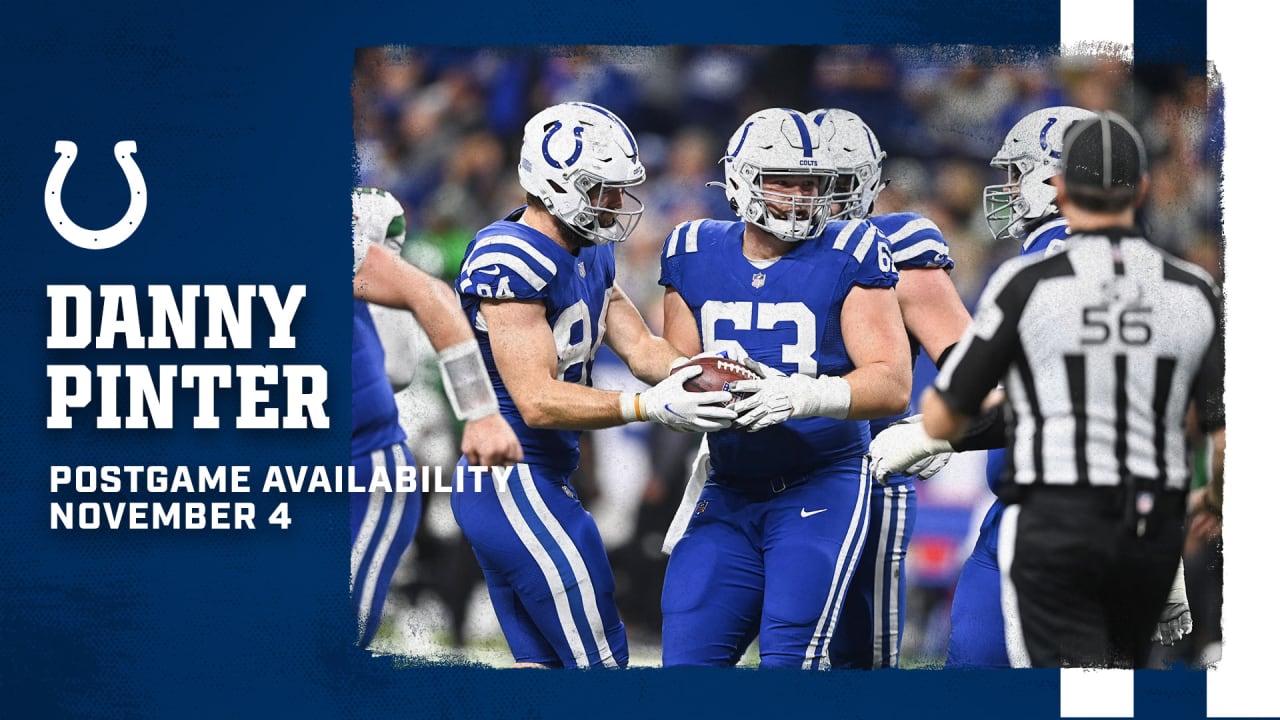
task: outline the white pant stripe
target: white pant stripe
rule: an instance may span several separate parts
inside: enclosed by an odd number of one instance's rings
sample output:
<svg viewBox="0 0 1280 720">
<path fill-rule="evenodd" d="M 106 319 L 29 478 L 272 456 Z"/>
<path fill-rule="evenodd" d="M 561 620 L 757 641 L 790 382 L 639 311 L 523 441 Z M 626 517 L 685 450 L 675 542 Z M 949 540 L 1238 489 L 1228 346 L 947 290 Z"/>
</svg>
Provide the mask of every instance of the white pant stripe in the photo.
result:
<svg viewBox="0 0 1280 720">
<path fill-rule="evenodd" d="M 881 515 L 880 539 L 877 549 L 873 596 L 872 600 L 873 644 L 872 668 L 897 667 L 898 643 L 898 621 L 901 599 L 899 594 L 900 586 L 894 577 L 892 559 L 902 554 L 904 544 L 908 503 L 907 485 L 895 485 L 884 488 L 885 503 Z M 889 584 L 889 595 L 887 605 L 882 601 L 885 583 Z M 890 659 L 886 665 L 882 660 L 887 642 Z M 896 524 L 896 529 L 890 535 L 890 528 Z"/>
<path fill-rule="evenodd" d="M 359 605 L 358 616 L 362 628 L 371 614 L 375 592 L 392 544 L 399 531 L 409 493 L 396 492 L 392 494 L 392 504 L 387 521 L 379 538 L 365 576 L 363 590 Z M 403 467 L 407 461 L 402 445 L 398 444 L 392 447 L 392 451 L 395 468 Z M 373 524 L 377 524 L 377 515 L 373 514 Z M 384 491 L 378 490 L 377 494 L 382 495 Z M 366 521 L 370 518 L 367 512 Z M 380 450 L 377 455 L 382 456 Z"/>
<path fill-rule="evenodd" d="M 813 669 L 823 667 L 827 661 L 829 644 L 834 628 L 834 622 L 839 616 L 848 587 L 866 538 L 867 523 L 862 521 L 869 488 L 868 463 L 864 459 L 860 464 L 859 493 L 846 534 L 838 554 L 826 602 L 817 623 L 802 666 Z"/>
<path fill-rule="evenodd" d="M 997 553 L 1000 576 L 1001 608 L 1004 620 L 1006 648 L 1012 668 L 1030 668 L 1031 664 L 1022 631 L 1016 590 L 1010 576 L 1010 569 L 1013 562 L 1019 506 L 1015 505 L 1004 508 L 1002 515 L 997 540 Z"/>
<path fill-rule="evenodd" d="M 605 631 L 604 624 L 597 605 L 596 596 L 590 574 L 579 551 L 558 520 L 551 512 L 537 491 L 528 464 L 517 465 L 521 483 L 538 517 L 549 531 L 568 561 L 578 583 L 585 612 L 601 662 L 607 667 L 617 667 Z"/>
<path fill-rule="evenodd" d="M 351 556 L 351 583 L 350 590 L 354 592 L 356 578 L 360 567 L 371 543 L 382 508 L 383 495 L 381 491 L 371 494 L 355 540 L 353 544 Z M 375 473 L 381 468 L 385 469 L 385 461 L 382 449 L 370 454 L 372 466 Z"/>
<path fill-rule="evenodd" d="M 532 555 L 549 587 L 556 610 L 556 614 L 576 663 L 580 667 L 587 667 L 589 664 L 584 646 L 576 625 L 569 605 L 568 592 L 552 559 L 542 547 L 532 528 L 522 514 L 511 492 L 498 492 L 497 495 L 507 520 L 528 552 Z M 522 486 L 529 494 L 529 488 L 523 484 L 523 478 L 528 472 L 528 466 L 522 463 L 516 466 L 521 473 Z M 531 494 L 537 495 L 535 488 Z"/>
</svg>

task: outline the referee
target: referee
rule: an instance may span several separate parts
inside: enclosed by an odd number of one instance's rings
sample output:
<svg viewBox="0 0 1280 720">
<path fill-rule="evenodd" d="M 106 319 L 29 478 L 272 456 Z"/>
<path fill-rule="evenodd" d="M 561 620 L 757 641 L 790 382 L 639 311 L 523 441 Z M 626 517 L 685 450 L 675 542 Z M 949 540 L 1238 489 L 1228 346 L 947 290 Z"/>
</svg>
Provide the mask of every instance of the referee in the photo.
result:
<svg viewBox="0 0 1280 720">
<path fill-rule="evenodd" d="M 1218 453 L 1224 446 L 1223 372 L 1224 360 L 1221 296 L 1214 282 L 1201 270 L 1152 246 L 1134 226 L 1135 210 L 1146 194 L 1145 151 L 1137 131 L 1119 115 L 1106 112 L 1071 125 L 1064 140 L 1062 175 L 1054 179 L 1058 203 L 1073 235 L 1060 255 L 1012 259 L 997 270 L 985 290 L 970 328 L 954 349 L 923 401 L 923 425 L 930 436 L 955 440 L 980 410 L 985 395 L 1002 379 L 1007 393 L 1008 463 L 1000 497 L 1011 505 L 1002 525 L 999 548 L 1007 643 L 1011 659 L 1039 667 L 1142 667 L 1179 562 L 1189 476 L 1184 428 L 1192 402 L 1202 431 L 1213 434 Z"/>
</svg>

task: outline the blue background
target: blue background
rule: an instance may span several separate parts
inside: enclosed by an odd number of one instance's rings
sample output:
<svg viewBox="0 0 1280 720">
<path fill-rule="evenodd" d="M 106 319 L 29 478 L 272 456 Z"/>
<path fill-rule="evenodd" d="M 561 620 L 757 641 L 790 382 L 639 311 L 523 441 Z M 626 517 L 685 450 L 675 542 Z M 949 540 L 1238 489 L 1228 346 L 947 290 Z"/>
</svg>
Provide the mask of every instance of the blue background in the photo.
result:
<svg viewBox="0 0 1280 720">
<path fill-rule="evenodd" d="M 0 34 L 5 159 L 0 162 L 0 223 L 6 259 L 0 291 L 5 516 L 0 536 L 0 717 L 399 717 L 712 716 L 833 713 L 846 717 L 1058 717 L 1058 673 L 823 673 L 637 670 L 614 673 L 539 673 L 452 666 L 412 666 L 357 649 L 349 606 L 347 499 L 343 494 L 200 497 L 258 503 L 257 531 L 52 531 L 48 504 L 78 498 L 49 493 L 50 464 L 253 465 L 256 479 L 267 465 L 347 465 L 349 456 L 349 191 L 352 186 L 351 69 L 354 47 L 386 44 L 957 43 L 1048 48 L 1058 40 L 1058 0 L 956 4 L 934 0 L 857 2 L 835 6 L 623 1 L 579 6 L 505 1 L 495 4 L 372 3 L 283 7 L 237 2 L 209 3 L 179 10 L 171 3 L 121 3 L 116 7 L 10 8 Z M 45 366 L 61 363 L 320 363 L 329 369 L 329 430 L 235 431 L 235 397 L 219 394 L 223 430 L 195 432 L 187 427 L 194 409 L 180 390 L 174 431 L 97 431 L 84 413 L 71 431 L 44 430 L 49 404 Z M 50 317 L 44 287 L 53 284 L 218 284 L 306 284 L 308 292 L 294 323 L 296 350 L 267 350 L 265 315 L 258 318 L 252 351 L 46 351 Z M 68 214 L 85 228 L 110 226 L 124 211 L 128 192 L 110 151 L 117 140 L 136 139 L 150 206 L 137 234 L 114 250 L 86 252 L 59 239 L 44 214 L 42 193 L 59 139 L 75 140 L 81 152 L 62 192 Z M 1136 59 L 1173 60 L 1204 68 L 1204 1 L 1135 1 Z M 1204 717 L 1203 674 L 1138 673 L 1137 717 Z M 278 499 L 289 500 L 294 523 L 286 532 L 265 523 Z"/>
</svg>

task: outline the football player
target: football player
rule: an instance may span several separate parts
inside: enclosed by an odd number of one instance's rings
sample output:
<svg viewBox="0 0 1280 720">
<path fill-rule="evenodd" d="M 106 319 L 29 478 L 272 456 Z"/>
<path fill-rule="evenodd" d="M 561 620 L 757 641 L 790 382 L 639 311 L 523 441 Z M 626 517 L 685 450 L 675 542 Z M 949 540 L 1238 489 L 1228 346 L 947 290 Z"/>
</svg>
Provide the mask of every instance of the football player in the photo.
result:
<svg viewBox="0 0 1280 720">
<path fill-rule="evenodd" d="M 881 179 L 885 154 L 872 130 L 854 112 L 833 108 L 810 112 L 835 159 L 838 176 L 832 208 L 833 219 L 868 220 L 886 236 L 899 277 L 896 293 L 909 339 L 912 365 L 922 348 L 938 364 L 963 333 L 971 319 L 948 274 L 953 265 L 948 245 L 936 224 L 919 214 L 902 212 L 871 216 L 878 193 L 885 186 Z M 884 476 L 871 489 L 867 547 L 856 570 L 832 644 L 832 666 L 871 669 L 897 666 L 906 606 L 906 555 L 916 515 L 916 498 L 911 475 L 926 479 L 942 468 L 949 456 L 933 456 L 924 466 Z M 905 413 L 871 420 L 870 427 L 872 436 L 905 417 Z"/>
<path fill-rule="evenodd" d="M 357 482 L 368 488 L 376 467 L 394 478 L 399 467 L 417 467 L 401 427 L 381 343 L 370 312 L 369 303 L 410 310 L 440 353 L 440 368 L 457 416 L 466 422 L 461 451 L 475 462 L 501 466 L 519 460 L 522 452 L 513 431 L 497 411 L 497 404 L 482 365 L 477 344 L 448 285 L 400 259 L 397 248 L 404 235 L 404 212 L 399 202 L 385 190 L 357 189 L 352 195 L 355 257 L 352 356 L 352 423 L 351 456 Z M 418 491 L 386 493 L 378 490 L 351 494 L 351 593 L 358 620 L 360 646 L 367 646 L 377 633 L 389 585 L 399 560 L 412 539 L 422 510 Z"/>
<path fill-rule="evenodd" d="M 1010 130 L 990 165 L 1006 172 L 1006 182 L 984 188 L 984 211 L 994 239 L 1019 241 L 1022 255 L 1061 252 L 1070 234 L 1066 221 L 1058 211 L 1052 178 L 1061 173 L 1060 157 L 1066 130 L 1073 122 L 1094 116 L 1092 112 L 1069 105 L 1036 110 L 1019 120 Z M 955 589 L 951 612 L 951 631 L 946 662 L 947 667 L 1009 668 L 1012 664 L 1005 645 L 1000 572 L 996 550 L 1003 504 L 996 499 L 984 517 L 973 552 L 965 563 Z M 924 437 L 919 424 L 901 424 L 890 429 L 873 441 L 872 456 L 877 475 L 919 461 L 930 452 L 949 453 L 953 445 Z M 1154 640 L 1170 644 L 1191 631 L 1192 623 L 1181 572 L 1178 573 Z M 1003 429 L 987 429 L 986 438 L 971 438 L 963 449 L 989 448 L 987 480 L 994 493 L 1005 465 Z"/>
<path fill-rule="evenodd" d="M 579 462 L 579 431 L 647 420 L 685 431 L 712 431 L 727 428 L 737 413 L 722 406 L 732 398 L 728 392 L 690 393 L 681 385 L 702 371 L 698 366 L 668 373 L 685 358 L 664 339 L 652 335 L 635 306 L 615 281 L 614 243 L 628 238 L 644 208 L 630 191 L 646 179 L 634 136 L 617 115 L 597 105 L 571 101 L 542 110 L 526 123 L 517 173 L 528 204 L 479 231 L 469 246 L 456 285 L 466 316 L 473 325 L 504 416 L 520 438 L 525 456 L 503 488 L 479 468 L 482 492 L 453 492 L 451 499 L 454 515 L 483 568 L 492 602 L 516 662 L 521 666 L 575 667 L 626 666 L 629 650 L 614 599 L 614 580 L 597 526 L 583 507 L 569 478 Z M 640 393 L 609 392 L 591 388 L 592 360 L 602 340 L 609 345 L 637 377 L 656 386 Z M 462 460 L 458 471 L 469 478 L 468 459 Z"/>
<path fill-rule="evenodd" d="M 865 222 L 828 224 L 836 172 L 822 129 L 799 111 L 776 108 L 754 113 L 731 135 L 724 159 L 726 197 L 740 221 L 699 220 L 679 225 L 668 236 L 662 258 L 660 283 L 666 286 L 664 335 L 683 353 L 727 351 L 731 357 L 749 355 L 765 379 L 734 382 L 730 389 L 755 393 L 736 403 L 738 430 L 709 435 L 709 475 L 669 562 L 662 595 L 664 665 L 733 665 L 758 634 L 761 667 L 829 667 L 829 644 L 852 575 L 865 541 L 870 480 L 864 457 L 870 437 L 866 419 L 902 412 L 909 401 L 910 375 L 907 341 L 893 287 L 897 280 L 888 243 L 875 227 Z"/>
</svg>

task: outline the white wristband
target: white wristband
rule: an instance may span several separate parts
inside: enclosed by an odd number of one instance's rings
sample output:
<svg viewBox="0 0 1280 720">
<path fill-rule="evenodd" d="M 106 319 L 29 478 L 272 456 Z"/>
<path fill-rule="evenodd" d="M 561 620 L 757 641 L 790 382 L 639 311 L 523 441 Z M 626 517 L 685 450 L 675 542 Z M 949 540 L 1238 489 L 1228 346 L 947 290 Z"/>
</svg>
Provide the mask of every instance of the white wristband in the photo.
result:
<svg viewBox="0 0 1280 720">
<path fill-rule="evenodd" d="M 851 401 L 851 389 L 847 382 L 841 377 L 823 375 L 815 379 L 799 397 L 793 395 L 792 399 L 795 407 L 793 417 L 826 417 L 843 420 L 848 418 Z"/>
<path fill-rule="evenodd" d="M 455 414 L 460 420 L 467 421 L 485 417 L 498 411 L 498 403 L 476 340 L 472 339 L 449 347 L 440 352 L 438 361 L 446 394 Z"/>
<path fill-rule="evenodd" d="M 626 422 L 644 421 L 646 418 L 643 406 L 643 401 L 638 393 L 628 392 L 621 392 L 619 398 L 619 406 L 622 418 Z"/>
</svg>

